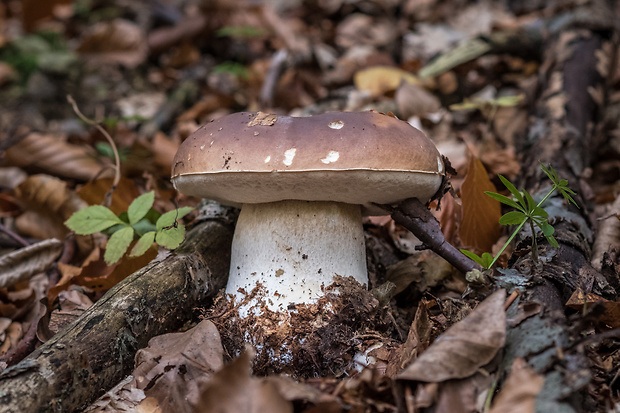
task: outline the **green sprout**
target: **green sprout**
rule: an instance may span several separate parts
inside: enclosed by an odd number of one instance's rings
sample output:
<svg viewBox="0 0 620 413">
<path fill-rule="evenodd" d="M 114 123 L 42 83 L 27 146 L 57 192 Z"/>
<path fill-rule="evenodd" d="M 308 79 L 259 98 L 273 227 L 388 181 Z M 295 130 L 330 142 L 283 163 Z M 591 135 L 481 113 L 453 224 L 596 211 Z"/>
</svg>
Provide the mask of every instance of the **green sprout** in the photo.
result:
<svg viewBox="0 0 620 413">
<path fill-rule="evenodd" d="M 108 208 L 100 205 L 89 206 L 74 213 L 64 224 L 78 235 L 88 235 L 100 232 L 110 235 L 106 248 L 104 259 L 108 265 L 118 262 L 125 254 L 133 241 L 137 239 L 128 256 L 134 257 L 142 255 L 155 243 L 169 249 L 177 248 L 185 237 L 185 226 L 176 222 L 194 209 L 190 207 L 183 207 L 161 214 L 152 208 L 154 201 L 154 192 L 152 191 L 137 197 L 128 207 L 128 211 L 122 213 L 118 216 Z"/>
<path fill-rule="evenodd" d="M 497 175 L 512 195 L 512 198 L 494 192 L 486 191 L 485 194 L 504 204 L 514 208 L 514 210 L 506 213 L 500 218 L 499 223 L 503 225 L 517 225 L 516 229 L 498 253 L 493 257 L 488 253 L 483 253 L 481 257 L 470 251 L 461 249 L 462 253 L 486 269 L 491 268 L 524 225 L 529 224 L 532 235 L 532 256 L 534 260 L 538 260 L 536 233 L 535 225 L 540 229 L 550 245 L 557 248 L 559 244 L 553 236 L 555 230 L 552 225 L 548 223 L 548 214 L 541 206 L 555 191 L 559 191 L 567 202 L 578 206 L 571 196 L 576 194 L 568 186 L 568 180 L 558 178 L 557 172 L 550 165 L 546 167 L 541 162 L 541 168 L 553 183 L 552 187 L 540 202 L 536 203 L 532 196 L 525 190 L 520 191 L 507 179 L 501 175 Z"/>
</svg>

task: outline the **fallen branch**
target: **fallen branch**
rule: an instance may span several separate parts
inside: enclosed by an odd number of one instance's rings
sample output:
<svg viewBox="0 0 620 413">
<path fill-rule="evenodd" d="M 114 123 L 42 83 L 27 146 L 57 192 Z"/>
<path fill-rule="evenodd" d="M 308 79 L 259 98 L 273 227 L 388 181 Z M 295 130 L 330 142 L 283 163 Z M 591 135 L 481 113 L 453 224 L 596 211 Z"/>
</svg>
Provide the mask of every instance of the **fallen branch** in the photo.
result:
<svg viewBox="0 0 620 413">
<path fill-rule="evenodd" d="M 171 255 L 162 261 L 153 263 L 131 275 L 108 292 L 79 318 L 19 363 L 0 374 L 0 403 L 3 412 L 30 412 L 75 411 L 86 406 L 132 371 L 135 352 L 146 345 L 151 337 L 176 330 L 193 317 L 195 308 L 204 307 L 225 285 L 228 272 L 232 234 L 232 226 L 215 220 L 208 220 L 199 224 L 190 231 L 185 242 Z"/>
</svg>

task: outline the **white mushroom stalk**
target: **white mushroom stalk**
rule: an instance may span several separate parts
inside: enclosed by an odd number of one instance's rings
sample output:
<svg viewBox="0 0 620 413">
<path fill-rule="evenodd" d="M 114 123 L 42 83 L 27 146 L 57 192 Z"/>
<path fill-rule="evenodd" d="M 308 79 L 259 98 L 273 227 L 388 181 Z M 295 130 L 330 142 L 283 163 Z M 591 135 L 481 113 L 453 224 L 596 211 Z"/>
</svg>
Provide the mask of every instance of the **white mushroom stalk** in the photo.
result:
<svg viewBox="0 0 620 413">
<path fill-rule="evenodd" d="M 373 112 L 354 113 L 334 112 L 303 118 L 272 115 L 259 112 L 231 114 L 201 127 L 182 144 L 175 158 L 172 177 L 175 187 L 182 193 L 216 200 L 228 205 L 243 206 L 234 236 L 230 274 L 227 291 L 240 301 L 260 287 L 262 293 L 254 295 L 251 302 L 242 306 L 241 315 L 259 315 L 263 305 L 273 311 L 285 311 L 299 304 L 315 303 L 337 276 L 352 277 L 362 284 L 367 285 L 364 237 L 360 210 L 372 208 L 372 203 L 393 204 L 415 196 L 425 203 L 440 187 L 445 173 L 441 157 L 432 141 L 421 132 L 410 125 L 393 117 Z M 258 310 L 250 312 L 251 306 Z"/>
<path fill-rule="evenodd" d="M 258 286 L 262 287 L 262 295 L 241 306 L 240 315 L 245 316 L 249 310 L 256 315 L 262 314 L 262 304 L 273 311 L 282 311 L 295 308 L 295 304 L 314 304 L 324 293 L 324 289 L 333 283 L 334 276 L 352 276 L 361 284 L 367 285 L 368 281 L 366 264 L 364 235 L 361 220 L 361 206 L 332 202 L 281 201 L 264 204 L 244 204 L 237 223 L 232 246 L 230 274 L 226 292 L 237 297 L 237 302 L 241 301 Z"/>
</svg>

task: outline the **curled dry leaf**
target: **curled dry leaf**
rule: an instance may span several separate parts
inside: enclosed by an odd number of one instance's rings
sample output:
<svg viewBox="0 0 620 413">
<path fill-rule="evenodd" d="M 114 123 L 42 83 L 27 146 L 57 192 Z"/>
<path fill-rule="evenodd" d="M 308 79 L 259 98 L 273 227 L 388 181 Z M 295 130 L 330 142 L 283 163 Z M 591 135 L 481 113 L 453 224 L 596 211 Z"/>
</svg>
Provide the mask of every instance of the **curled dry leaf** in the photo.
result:
<svg viewBox="0 0 620 413">
<path fill-rule="evenodd" d="M 398 87 L 396 91 L 395 98 L 398 108 L 400 116 L 404 119 L 408 119 L 414 116 L 418 117 L 422 117 L 430 113 L 438 112 L 441 107 L 439 99 L 435 96 L 427 91 L 422 87 L 414 83 L 407 82 L 403 79 Z"/>
<path fill-rule="evenodd" d="M 533 369 L 529 368 L 526 362 L 520 358 L 516 358 L 513 363 L 511 372 L 504 384 L 489 413 L 532 413 L 536 411 L 536 399 L 542 388 L 546 378 L 537 374 Z"/>
<path fill-rule="evenodd" d="M 214 375 L 207 385 L 203 387 L 198 403 L 194 407 L 193 412 L 216 411 L 222 413 L 235 413 L 239 412 L 254 413 L 264 412 L 281 413 L 293 413 L 293 405 L 282 397 L 278 392 L 274 384 L 268 381 L 256 379 L 251 376 L 251 363 L 254 356 L 254 351 L 248 347 L 239 357 Z"/>
<path fill-rule="evenodd" d="M 128 210 L 128 208 L 132 201 L 141 194 L 133 179 L 122 177 L 121 178 L 115 190 L 112 194 L 109 209 L 117 215 Z M 85 201 L 90 205 L 95 205 L 102 204 L 106 195 L 112 187 L 113 183 L 113 178 L 102 178 L 89 182 L 79 189 L 78 193 L 79 197 Z"/>
<path fill-rule="evenodd" d="M 63 247 L 62 242 L 56 239 L 48 239 L 37 243 L 17 250 L 5 255 L 0 258 L 0 288 L 9 287 L 21 281 L 27 280 L 34 275 L 45 271 L 50 268 L 62 251 Z"/>
<path fill-rule="evenodd" d="M 98 248 L 94 250 L 81 268 L 68 265 L 59 266 L 59 270 L 62 275 L 61 280 L 53 287 L 48 290 L 48 300 L 52 304 L 59 293 L 67 289 L 72 285 L 79 285 L 87 287 L 95 291 L 107 291 L 134 272 L 140 269 L 146 265 L 157 256 L 157 250 L 150 248 L 141 256 L 131 258 L 126 255 L 118 262 L 112 265 L 107 265 L 104 260 L 104 251 Z"/>
<path fill-rule="evenodd" d="M 418 358 L 396 377 L 402 380 L 414 380 L 428 382 L 441 382 L 451 379 L 467 377 L 475 373 L 477 369 L 489 363 L 495 356 L 497 352 L 505 344 L 506 328 L 506 317 L 504 309 L 506 290 L 498 290 L 482 302 L 478 306 L 468 317 L 452 326 L 443 334 Z"/>
<path fill-rule="evenodd" d="M 486 195 L 485 191 L 496 192 L 496 188 L 490 180 L 481 160 L 471 155 L 466 176 L 461 188 L 462 207 L 463 213 L 459 233 L 460 238 L 464 245 L 474 248 L 481 252 L 489 252 L 500 235 L 500 229 L 499 220 L 501 216 L 501 207 L 499 202 Z"/>
<path fill-rule="evenodd" d="M 51 174 L 73 179 L 88 180 L 96 176 L 102 169 L 102 165 L 95 157 L 91 148 L 84 146 L 79 146 L 68 143 L 62 137 L 34 132 L 28 135 L 6 151 L 7 165 L 26 167 L 32 166 Z"/>
<path fill-rule="evenodd" d="M 92 60 L 96 62 L 107 63 L 119 63 L 125 66 L 132 68 L 138 65 L 144 61 L 147 55 L 147 45 L 145 35 L 138 25 L 127 20 L 121 19 L 117 19 L 110 21 L 98 23 L 92 26 L 84 33 L 77 50 L 81 53 L 88 56 Z"/>
<path fill-rule="evenodd" d="M 615 329 L 620 328 L 620 302 L 610 301 L 600 296 L 593 293 L 586 293 L 581 288 L 577 288 L 573 293 L 566 304 L 566 306 L 576 310 L 581 311 L 585 308 L 589 308 L 595 305 L 602 307 L 602 312 L 598 316 L 599 321 Z"/>
<path fill-rule="evenodd" d="M 192 411 L 190 405 L 196 403 L 199 397 L 199 387 L 208 381 L 214 373 L 223 367 L 223 349 L 218 331 L 214 324 L 208 320 L 204 320 L 193 328 L 185 332 L 165 334 L 151 339 L 147 348 L 139 350 L 136 356 L 136 367 L 133 373 L 134 379 L 130 386 L 143 390 L 146 396 L 156 398 L 163 411 L 183 413 Z"/>
</svg>

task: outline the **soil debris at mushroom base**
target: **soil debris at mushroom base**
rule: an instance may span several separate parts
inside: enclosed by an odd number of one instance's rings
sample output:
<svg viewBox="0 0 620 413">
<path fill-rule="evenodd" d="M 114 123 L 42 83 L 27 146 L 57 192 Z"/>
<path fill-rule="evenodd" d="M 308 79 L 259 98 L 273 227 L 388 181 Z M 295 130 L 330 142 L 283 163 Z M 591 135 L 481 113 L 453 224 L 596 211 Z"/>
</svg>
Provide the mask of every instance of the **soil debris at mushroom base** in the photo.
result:
<svg viewBox="0 0 620 413">
<path fill-rule="evenodd" d="M 286 311 L 271 311 L 267 305 L 262 306 L 263 312 L 259 315 L 250 314 L 244 317 L 239 314 L 239 305 L 262 293 L 259 285 L 240 303 L 233 302 L 223 294 L 214 306 L 206 312 L 205 317 L 209 319 L 223 332 L 222 337 L 225 353 L 232 358 L 241 353 L 248 342 L 258 351 L 252 371 L 257 375 L 266 375 L 282 373 L 301 378 L 350 375 L 371 364 L 378 369 L 385 368 L 389 357 L 401 343 L 391 338 L 396 336 L 395 326 L 389 317 L 389 307 L 382 306 L 369 290 L 351 277 L 336 277 L 334 283 L 325 289 L 325 294 L 314 304 L 298 304 Z"/>
</svg>

